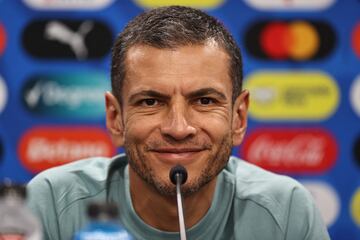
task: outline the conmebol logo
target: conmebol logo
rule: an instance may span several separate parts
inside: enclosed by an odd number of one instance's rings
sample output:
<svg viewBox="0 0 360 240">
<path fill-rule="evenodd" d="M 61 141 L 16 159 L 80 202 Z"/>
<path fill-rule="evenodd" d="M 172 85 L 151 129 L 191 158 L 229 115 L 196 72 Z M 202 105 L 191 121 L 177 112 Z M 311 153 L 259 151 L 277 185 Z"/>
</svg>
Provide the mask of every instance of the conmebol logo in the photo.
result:
<svg viewBox="0 0 360 240">
<path fill-rule="evenodd" d="M 315 0 L 317 1 L 311 0 L 243 0 L 251 6 L 257 9 L 266 11 L 283 10 L 306 10 L 310 11 L 315 10 L 322 10 L 327 8 L 331 6 L 335 1 L 336 0 Z"/>
<path fill-rule="evenodd" d="M 80 126 L 66 127 L 57 126 L 49 127 L 36 127 L 31 129 L 24 134 L 20 140 L 18 151 L 19 157 L 23 165 L 31 172 L 36 173 L 46 169 L 52 167 L 88 157 L 95 156 L 103 156 L 110 157 L 114 155 L 116 151 L 109 136 L 104 130 L 93 127 L 84 127 Z"/>
<path fill-rule="evenodd" d="M 276 129 L 270 128 L 260 128 L 250 133 L 242 147 L 244 159 L 248 161 L 271 171 L 294 174 L 322 173 L 330 169 L 334 164 L 337 158 L 338 150 L 337 144 L 333 136 L 327 131 L 320 129 L 292 129 L 280 128 Z"/>
<path fill-rule="evenodd" d="M 338 106 L 340 97 L 340 93 L 336 83 L 330 76 L 324 73 L 315 71 L 259 71 L 248 76 L 245 80 L 244 87 L 249 90 L 251 95 L 249 113 L 251 117 L 262 120 L 322 120 L 330 117 L 335 111 Z"/>
<path fill-rule="evenodd" d="M 102 73 L 95 72 L 93 73 L 86 73 L 48 74 L 37 75 L 29 79 L 23 88 L 23 101 L 27 109 L 36 114 L 47 116 L 85 118 L 96 118 L 103 117 L 104 113 L 104 92 L 110 88 L 106 75 Z"/>
<path fill-rule="evenodd" d="M 41 10 L 72 10 L 76 9 L 83 10 L 99 10 L 106 7 L 110 5 L 114 0 L 23 0 L 28 6 L 34 9 Z"/>
</svg>

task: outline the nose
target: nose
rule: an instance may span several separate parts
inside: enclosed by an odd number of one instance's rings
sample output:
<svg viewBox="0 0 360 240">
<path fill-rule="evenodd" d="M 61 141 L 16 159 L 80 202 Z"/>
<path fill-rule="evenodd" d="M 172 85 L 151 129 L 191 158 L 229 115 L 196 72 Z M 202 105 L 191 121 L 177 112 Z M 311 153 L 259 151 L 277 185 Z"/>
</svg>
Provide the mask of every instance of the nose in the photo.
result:
<svg viewBox="0 0 360 240">
<path fill-rule="evenodd" d="M 177 102 L 170 105 L 168 112 L 161 125 L 161 133 L 165 136 L 175 140 L 182 140 L 186 139 L 195 135 L 197 130 L 191 123 L 189 120 L 189 110 L 185 103 Z"/>
</svg>

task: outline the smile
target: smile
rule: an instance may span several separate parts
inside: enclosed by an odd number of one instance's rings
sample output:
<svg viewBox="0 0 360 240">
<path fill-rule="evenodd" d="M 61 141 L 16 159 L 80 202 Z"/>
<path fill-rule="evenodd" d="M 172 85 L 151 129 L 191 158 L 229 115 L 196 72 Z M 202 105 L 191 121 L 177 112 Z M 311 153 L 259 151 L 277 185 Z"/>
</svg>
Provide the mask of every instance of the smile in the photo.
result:
<svg viewBox="0 0 360 240">
<path fill-rule="evenodd" d="M 204 150 L 205 149 L 184 148 L 178 149 L 180 148 L 168 148 L 164 149 L 157 149 L 152 151 L 153 153 L 160 161 L 171 164 L 187 164 L 192 162 L 195 161 Z"/>
</svg>

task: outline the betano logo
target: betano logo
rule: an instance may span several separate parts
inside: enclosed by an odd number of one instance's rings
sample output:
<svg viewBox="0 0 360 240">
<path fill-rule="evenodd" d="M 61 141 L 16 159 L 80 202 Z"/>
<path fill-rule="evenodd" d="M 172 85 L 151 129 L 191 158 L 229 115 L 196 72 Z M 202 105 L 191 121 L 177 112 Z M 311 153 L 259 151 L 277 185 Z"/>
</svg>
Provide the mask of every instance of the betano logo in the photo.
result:
<svg viewBox="0 0 360 240">
<path fill-rule="evenodd" d="M 5 49 L 7 39 L 5 30 L 4 26 L 0 23 L 0 56 L 2 55 Z"/>
<path fill-rule="evenodd" d="M 327 23 L 323 21 L 303 20 L 290 21 L 282 20 L 266 20 L 262 21 L 256 21 L 248 27 L 245 33 L 245 44 L 246 48 L 250 54 L 257 58 L 267 60 L 282 60 L 301 61 L 322 59 L 328 56 L 334 48 L 336 40 L 336 36 L 331 26 Z"/>
<path fill-rule="evenodd" d="M 352 46 L 354 50 L 355 54 L 359 59 L 360 57 L 360 22 L 358 23 L 357 23 L 352 33 L 352 36 L 351 40 Z"/>
<path fill-rule="evenodd" d="M 333 225 L 337 219 L 340 211 L 341 206 L 340 205 L 340 201 L 337 193 L 335 189 L 330 185 L 325 182 L 321 181 L 303 181 L 302 184 L 309 190 L 313 197 L 316 205 L 320 212 L 324 222 L 328 228 Z"/>
<path fill-rule="evenodd" d="M 351 214 L 355 223 L 360 227 L 360 188 L 358 188 L 352 198 L 351 203 L 351 207 L 350 205 L 351 210 Z"/>
<path fill-rule="evenodd" d="M 144 8 L 153 8 L 157 7 L 173 5 L 177 5 L 193 7 L 198 8 L 209 9 L 216 8 L 223 4 L 224 0 L 134 0 L 136 4 Z"/>
<path fill-rule="evenodd" d="M 328 75 L 324 73 L 311 71 L 307 72 L 297 71 L 290 72 L 284 71 L 261 71 L 249 75 L 245 81 L 244 87 L 250 90 L 250 104 L 249 113 L 251 117 L 260 120 L 323 120 L 330 117 L 335 111 L 339 103 L 339 90 L 334 80 Z"/>
<path fill-rule="evenodd" d="M 329 7 L 333 4 L 334 4 L 335 0 L 315 0 L 317 1 L 311 0 L 243 0 L 251 6 L 259 10 L 266 10 L 270 11 L 279 10 L 297 10 L 295 11 L 302 10 L 323 10 Z"/>
<path fill-rule="evenodd" d="M 23 101 L 27 109 L 36 114 L 48 116 L 86 118 L 99 118 L 104 116 L 104 92 L 110 88 L 109 83 L 105 74 L 97 72 L 91 73 L 76 73 L 39 75 L 33 77 L 24 85 L 22 93 Z"/>
<path fill-rule="evenodd" d="M 242 151 L 241 155 L 248 161 L 261 167 L 276 172 L 296 174 L 322 173 L 330 169 L 334 164 L 337 158 L 338 152 L 338 146 L 333 136 L 328 132 L 322 129 L 294 128 L 259 128 L 250 133 L 242 145 Z"/>
<path fill-rule="evenodd" d="M 1 114 L 5 106 L 7 101 L 8 93 L 6 85 L 4 81 L 0 75 L 0 114 Z"/>
<path fill-rule="evenodd" d="M 99 10 L 104 8 L 110 5 L 114 0 L 23 0 L 28 6 L 34 9 L 39 10 L 75 10 L 73 9 L 80 10 Z"/>
<path fill-rule="evenodd" d="M 354 81 L 351 88 L 350 93 L 350 101 L 354 110 L 354 111 L 360 118 L 360 75 L 358 75 Z"/>
<path fill-rule="evenodd" d="M 44 126 L 39 126 L 31 129 L 24 134 L 20 140 L 18 151 L 19 157 L 24 167 L 26 167 L 31 172 L 36 173 L 51 167 L 60 165 L 77 160 L 93 156 L 102 156 L 109 157 L 113 156 L 116 151 L 108 134 L 102 129 L 93 127 L 75 126 L 70 127 L 54 126 L 50 127 Z"/>
</svg>

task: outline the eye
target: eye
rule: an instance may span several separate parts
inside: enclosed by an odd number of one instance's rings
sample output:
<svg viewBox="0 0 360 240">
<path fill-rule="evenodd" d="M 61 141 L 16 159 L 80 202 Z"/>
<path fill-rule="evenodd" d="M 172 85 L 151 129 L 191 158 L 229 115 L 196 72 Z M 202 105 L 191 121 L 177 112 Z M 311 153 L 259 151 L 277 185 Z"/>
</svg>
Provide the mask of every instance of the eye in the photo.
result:
<svg viewBox="0 0 360 240">
<path fill-rule="evenodd" d="M 140 101 L 141 105 L 146 106 L 154 106 L 158 104 L 158 100 L 154 99 L 145 99 Z"/>
<path fill-rule="evenodd" d="M 198 100 L 201 105 L 207 105 L 215 103 L 213 102 L 215 101 L 211 98 L 207 97 L 203 97 Z"/>
</svg>

